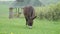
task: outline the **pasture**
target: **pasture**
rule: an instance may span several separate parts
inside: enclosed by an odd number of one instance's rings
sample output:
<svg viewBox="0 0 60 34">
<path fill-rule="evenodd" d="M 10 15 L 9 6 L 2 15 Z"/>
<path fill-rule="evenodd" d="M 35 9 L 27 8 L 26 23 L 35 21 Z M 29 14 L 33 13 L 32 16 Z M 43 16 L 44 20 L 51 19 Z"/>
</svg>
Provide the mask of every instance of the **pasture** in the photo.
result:
<svg viewBox="0 0 60 34">
<path fill-rule="evenodd" d="M 33 28 L 31 29 L 30 30 L 27 26 L 26 28 L 25 21 L 24 17 L 17 18 L 9 19 L 8 18 L 9 13 L 8 10 L 9 12 L 8 7 L 7 5 L 0 5 L 0 34 L 60 34 L 60 21 L 59 20 L 57 21 L 49 21 L 45 19 L 41 20 L 37 18 L 34 20 Z M 39 13 L 38 10 L 37 13 Z"/>
</svg>

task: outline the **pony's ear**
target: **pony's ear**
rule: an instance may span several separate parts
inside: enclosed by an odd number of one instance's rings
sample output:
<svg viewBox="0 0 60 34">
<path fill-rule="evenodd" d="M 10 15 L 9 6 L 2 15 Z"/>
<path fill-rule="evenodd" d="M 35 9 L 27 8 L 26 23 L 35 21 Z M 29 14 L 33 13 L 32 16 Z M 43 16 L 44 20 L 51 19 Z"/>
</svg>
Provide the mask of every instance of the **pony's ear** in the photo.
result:
<svg viewBox="0 0 60 34">
<path fill-rule="evenodd" d="M 33 20 L 38 16 L 34 16 L 36 17 L 32 18 Z"/>
</svg>

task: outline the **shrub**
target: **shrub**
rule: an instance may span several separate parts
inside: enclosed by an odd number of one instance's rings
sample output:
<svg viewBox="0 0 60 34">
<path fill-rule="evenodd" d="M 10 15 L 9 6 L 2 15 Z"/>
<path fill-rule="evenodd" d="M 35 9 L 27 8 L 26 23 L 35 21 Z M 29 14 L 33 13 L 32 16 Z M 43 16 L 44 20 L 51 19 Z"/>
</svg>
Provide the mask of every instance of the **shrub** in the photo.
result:
<svg viewBox="0 0 60 34">
<path fill-rule="evenodd" d="M 43 18 L 50 20 L 59 20 L 60 18 L 60 3 L 56 3 L 58 4 L 52 4 L 48 6 L 42 7 L 40 7 L 40 14 L 39 15 L 40 19 L 44 19 Z"/>
</svg>

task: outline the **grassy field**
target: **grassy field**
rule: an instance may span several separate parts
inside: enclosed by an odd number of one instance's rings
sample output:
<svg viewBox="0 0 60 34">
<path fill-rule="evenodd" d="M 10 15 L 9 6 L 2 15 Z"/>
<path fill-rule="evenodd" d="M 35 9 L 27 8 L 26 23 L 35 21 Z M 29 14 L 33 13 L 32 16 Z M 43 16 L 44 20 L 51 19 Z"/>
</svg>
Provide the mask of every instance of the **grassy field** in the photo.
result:
<svg viewBox="0 0 60 34">
<path fill-rule="evenodd" d="M 44 20 L 46 19 L 41 20 L 37 18 L 34 20 L 33 28 L 31 29 L 30 30 L 27 26 L 26 28 L 25 22 L 25 19 L 21 17 L 19 18 L 8 19 L 8 12 L 9 14 L 8 10 L 8 6 L 4 5 L 0 5 L 0 34 L 60 34 L 60 21 L 52 21 Z"/>
</svg>

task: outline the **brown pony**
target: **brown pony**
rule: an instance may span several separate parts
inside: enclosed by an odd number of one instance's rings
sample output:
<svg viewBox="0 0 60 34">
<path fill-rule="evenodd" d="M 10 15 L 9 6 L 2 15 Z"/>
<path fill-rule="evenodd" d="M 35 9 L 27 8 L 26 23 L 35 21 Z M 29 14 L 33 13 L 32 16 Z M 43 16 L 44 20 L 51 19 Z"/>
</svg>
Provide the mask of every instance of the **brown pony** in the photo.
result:
<svg viewBox="0 0 60 34">
<path fill-rule="evenodd" d="M 26 25 L 31 26 L 28 28 L 32 28 L 34 18 L 35 19 L 36 18 L 34 8 L 31 6 L 27 6 L 29 7 L 24 7 L 23 10 L 26 21 Z"/>
</svg>

